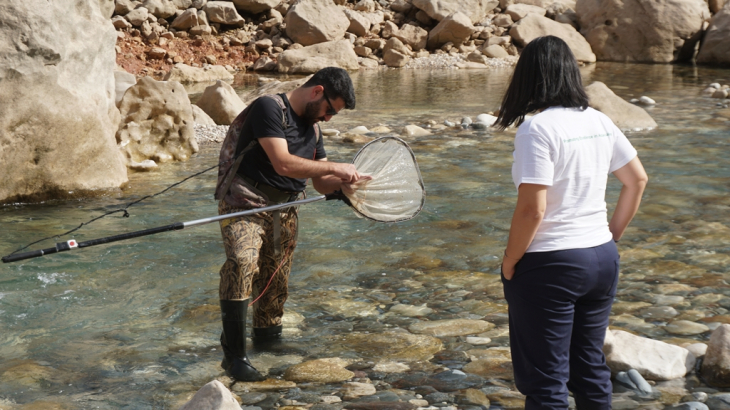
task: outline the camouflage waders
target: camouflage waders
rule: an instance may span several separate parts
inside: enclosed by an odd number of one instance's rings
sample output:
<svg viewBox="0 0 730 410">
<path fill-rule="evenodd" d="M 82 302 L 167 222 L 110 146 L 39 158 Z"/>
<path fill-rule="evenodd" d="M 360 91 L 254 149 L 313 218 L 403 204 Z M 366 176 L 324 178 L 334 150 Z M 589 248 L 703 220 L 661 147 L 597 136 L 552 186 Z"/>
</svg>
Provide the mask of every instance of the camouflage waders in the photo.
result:
<svg viewBox="0 0 730 410">
<path fill-rule="evenodd" d="M 274 235 L 273 212 L 265 212 L 234 219 L 222 220 L 220 224 L 227 259 L 220 271 L 220 280 L 219 295 L 221 300 L 243 300 L 249 298 L 256 299 L 266 287 L 273 273 L 281 266 L 261 298 L 253 305 L 253 328 L 262 328 L 281 325 L 281 320 L 288 295 L 288 281 L 292 263 L 292 255 L 295 248 L 298 216 L 296 207 L 280 210 L 280 253 L 277 258 L 273 239 Z M 224 201 L 219 201 L 219 214 L 224 214 L 242 211 L 246 209 L 232 207 Z"/>
</svg>

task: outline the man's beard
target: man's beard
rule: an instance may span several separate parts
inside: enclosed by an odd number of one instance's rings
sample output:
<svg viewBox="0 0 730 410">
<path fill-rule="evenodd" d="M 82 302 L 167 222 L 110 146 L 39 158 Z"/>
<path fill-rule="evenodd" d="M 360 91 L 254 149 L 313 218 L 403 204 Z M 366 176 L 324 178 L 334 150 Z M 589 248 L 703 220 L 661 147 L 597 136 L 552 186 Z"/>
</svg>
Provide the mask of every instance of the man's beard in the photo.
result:
<svg viewBox="0 0 730 410">
<path fill-rule="evenodd" d="M 304 114 L 303 112 L 302 119 L 310 125 L 312 125 L 317 122 L 326 120 L 324 116 L 318 117 L 318 115 L 321 110 L 321 105 L 324 99 L 322 98 L 319 100 L 314 102 L 310 102 L 306 104 Z"/>
</svg>

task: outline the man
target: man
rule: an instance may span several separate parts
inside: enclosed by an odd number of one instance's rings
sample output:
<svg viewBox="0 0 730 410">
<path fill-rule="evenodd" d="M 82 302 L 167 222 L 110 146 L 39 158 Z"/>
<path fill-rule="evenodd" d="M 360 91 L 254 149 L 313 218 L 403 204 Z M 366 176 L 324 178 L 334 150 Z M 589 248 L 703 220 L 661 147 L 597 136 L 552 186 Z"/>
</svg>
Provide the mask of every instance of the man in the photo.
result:
<svg viewBox="0 0 730 410">
<path fill-rule="evenodd" d="M 235 171 L 240 185 L 231 187 L 219 204 L 219 214 L 225 214 L 253 208 L 296 200 L 305 188 L 307 179 L 311 178 L 315 189 L 322 194 L 330 193 L 363 178 L 352 164 L 328 162 L 317 122 L 328 121 L 342 109 L 353 109 L 355 105 L 354 89 L 350 78 L 346 71 L 340 68 L 328 67 L 317 72 L 301 87 L 275 98 L 262 97 L 253 102 L 248 110 L 237 118 L 231 126 L 229 133 L 238 133 L 236 155 L 246 149 L 240 167 Z M 246 314 L 250 298 L 255 297 L 253 317 L 253 338 L 256 343 L 267 344 L 281 337 L 283 308 L 288 295 L 288 280 L 292 262 L 292 254 L 296 245 L 297 211 L 293 206 L 280 211 L 268 212 L 222 221 L 221 228 L 227 259 L 220 271 L 220 286 L 219 291 L 223 325 L 221 341 L 224 352 L 222 366 L 228 375 L 239 381 L 259 381 L 265 379 L 249 362 L 246 355 Z"/>
</svg>

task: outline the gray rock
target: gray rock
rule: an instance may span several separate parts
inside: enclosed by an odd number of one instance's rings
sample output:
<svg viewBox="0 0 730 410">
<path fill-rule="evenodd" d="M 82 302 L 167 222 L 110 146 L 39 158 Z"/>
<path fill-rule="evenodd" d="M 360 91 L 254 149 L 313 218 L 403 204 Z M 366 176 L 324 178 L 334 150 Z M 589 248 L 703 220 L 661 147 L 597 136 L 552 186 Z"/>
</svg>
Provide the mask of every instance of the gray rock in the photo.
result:
<svg viewBox="0 0 730 410">
<path fill-rule="evenodd" d="M 719 393 L 721 394 L 716 394 L 709 397 L 706 403 L 707 407 L 711 410 L 730 410 L 730 393 Z"/>
<path fill-rule="evenodd" d="M 475 29 L 468 16 L 458 11 L 446 17 L 429 32 L 428 37 L 428 47 L 432 49 L 440 47 L 444 44 L 451 42 L 457 44 L 462 43 L 469 39 Z"/>
<path fill-rule="evenodd" d="M 149 13 L 147 9 L 143 7 L 138 7 L 140 8 L 136 8 L 125 15 L 125 17 L 133 26 L 138 27 L 148 20 Z"/>
<path fill-rule="evenodd" d="M 556 22 L 546 17 L 535 14 L 529 14 L 517 22 L 510 28 L 509 33 L 517 45 L 523 47 L 535 38 L 546 35 L 553 35 L 558 37 L 565 41 L 575 56 L 578 61 L 590 63 L 596 62 L 596 56 L 593 52 L 590 45 L 582 35 L 571 26 Z"/>
<path fill-rule="evenodd" d="M 168 18 L 176 14 L 177 8 L 171 1 L 167 0 L 145 0 L 142 5 L 153 15 L 157 18 Z"/>
<path fill-rule="evenodd" d="M 177 30 L 181 30 L 185 31 L 200 24 L 198 20 L 198 10 L 194 8 L 191 8 L 186 10 L 174 19 L 170 26 L 171 27 Z"/>
<path fill-rule="evenodd" d="M 251 405 L 256 404 L 266 399 L 267 397 L 266 393 L 256 392 L 251 393 L 239 394 L 239 396 L 243 405 Z"/>
<path fill-rule="evenodd" d="M 627 373 L 628 377 L 632 381 L 639 391 L 645 394 L 652 394 L 652 388 L 649 384 L 641 375 L 638 371 L 634 369 L 630 369 Z"/>
<path fill-rule="evenodd" d="M 699 402 L 686 402 L 678 404 L 669 407 L 665 407 L 665 409 L 678 410 L 709 410 L 709 408 L 706 404 Z"/>
<path fill-rule="evenodd" d="M 207 17 L 210 22 L 218 23 L 228 25 L 239 27 L 244 27 L 245 21 L 238 13 L 233 3 L 225 1 L 208 1 L 204 9 Z"/>
</svg>

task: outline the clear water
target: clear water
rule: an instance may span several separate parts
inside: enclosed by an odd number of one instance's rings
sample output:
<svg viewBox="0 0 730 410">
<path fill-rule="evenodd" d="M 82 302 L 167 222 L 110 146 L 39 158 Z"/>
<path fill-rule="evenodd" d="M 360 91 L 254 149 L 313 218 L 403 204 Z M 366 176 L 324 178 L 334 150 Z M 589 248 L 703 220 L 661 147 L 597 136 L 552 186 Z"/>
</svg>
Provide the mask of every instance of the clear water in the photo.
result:
<svg viewBox="0 0 730 410">
<path fill-rule="evenodd" d="M 0 405 L 33 403 L 49 409 L 54 402 L 72 409 L 143 409 L 176 408 L 205 383 L 220 375 L 219 360 L 218 270 L 224 259 L 217 224 L 0 265 Z M 320 202 L 301 207 L 301 239 L 296 252 L 288 311 L 296 312 L 286 329 L 312 357 L 355 356 L 352 346 L 337 342 L 351 331 L 376 332 L 413 323 L 418 319 L 386 313 L 393 304 L 426 305 L 434 310 L 425 319 L 494 317 L 507 311 L 497 285 L 498 258 L 504 246 L 516 194 L 510 175 L 513 134 L 446 130 L 409 141 L 417 157 L 427 189 L 426 208 L 415 220 L 397 224 L 380 224 L 357 218 L 343 203 Z M 730 69 L 603 63 L 584 69 L 584 82 L 602 81 L 626 99 L 647 95 L 658 102 L 648 110 L 660 126 L 656 130 L 629 134 L 651 178 L 641 210 L 620 245 L 623 261 L 623 273 L 613 325 L 674 342 L 707 339 L 707 333 L 679 338 L 666 332 L 661 321 L 638 325 L 620 314 L 633 302 L 657 303 L 655 294 L 683 295 L 684 300 L 675 306 L 681 318 L 708 323 L 729 321 L 730 211 L 730 120 L 718 115 L 717 101 L 699 94 L 709 82 L 730 83 Z M 355 126 L 385 124 L 396 132 L 409 123 L 459 121 L 497 108 L 511 71 L 388 71 L 354 73 L 359 108 L 339 115 L 328 126 L 344 131 Z M 208 146 L 186 163 L 171 164 L 149 174 L 131 174 L 129 188 L 122 193 L 99 198 L 0 207 L 0 252 L 4 255 L 39 238 L 63 232 L 91 218 L 152 193 L 216 162 L 218 147 Z M 187 182 L 171 192 L 131 208 L 131 217 L 110 216 L 81 229 L 74 237 L 79 241 L 216 215 L 216 206 L 212 198 L 215 174 Z M 349 161 L 359 146 L 330 142 L 328 149 L 330 160 Z M 263 369 L 284 365 L 282 359 L 253 355 L 254 364 Z M 377 360 L 377 347 L 355 352 L 367 360 Z M 615 203 L 618 187 L 614 179 L 609 186 L 608 203 Z M 506 344 L 505 338 L 496 337 L 492 344 Z M 51 247 L 51 240 L 31 248 Z"/>
</svg>

